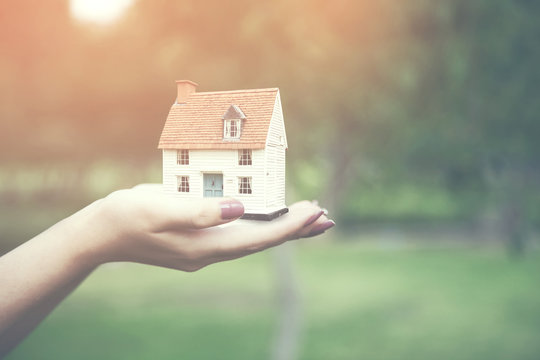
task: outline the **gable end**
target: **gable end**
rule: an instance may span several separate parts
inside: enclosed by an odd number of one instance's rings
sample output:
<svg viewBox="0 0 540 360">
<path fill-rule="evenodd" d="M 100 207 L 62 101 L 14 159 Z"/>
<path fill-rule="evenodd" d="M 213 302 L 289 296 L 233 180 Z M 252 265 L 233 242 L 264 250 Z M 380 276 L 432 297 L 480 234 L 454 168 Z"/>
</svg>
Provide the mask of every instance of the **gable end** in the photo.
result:
<svg viewBox="0 0 540 360">
<path fill-rule="evenodd" d="M 223 120 L 238 119 L 246 119 L 246 117 L 240 108 L 236 105 L 232 104 L 225 113 L 222 118 Z"/>
</svg>

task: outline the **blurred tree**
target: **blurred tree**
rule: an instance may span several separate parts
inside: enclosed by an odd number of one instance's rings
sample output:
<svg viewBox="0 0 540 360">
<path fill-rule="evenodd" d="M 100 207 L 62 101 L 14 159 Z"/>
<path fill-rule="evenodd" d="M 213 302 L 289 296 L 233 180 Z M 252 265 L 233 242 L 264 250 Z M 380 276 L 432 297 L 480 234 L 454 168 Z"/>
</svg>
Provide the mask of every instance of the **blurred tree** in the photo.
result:
<svg viewBox="0 0 540 360">
<path fill-rule="evenodd" d="M 540 9 L 535 2 L 480 1 L 476 2 L 461 1 L 443 5 L 445 17 L 434 32 L 444 44 L 442 56 L 435 71 L 440 76 L 431 76 L 420 99 L 426 99 L 437 106 L 426 106 L 421 114 L 421 126 L 416 128 L 410 140 L 414 145 L 409 146 L 409 162 L 421 173 L 431 169 L 440 171 L 450 188 L 466 190 L 472 188 L 487 191 L 498 204 L 503 232 L 507 234 L 510 248 L 517 253 L 522 250 L 527 217 L 526 197 L 537 192 L 535 185 L 538 181 L 540 166 L 539 160 L 540 144 L 535 137 L 540 131 L 540 127 L 535 118 L 540 108 L 538 101 L 540 72 L 536 68 L 540 60 L 540 48 L 536 40 L 540 31 L 536 19 Z"/>
<path fill-rule="evenodd" d="M 494 0 L 440 2 L 413 0 L 399 4 L 393 1 L 335 1 L 279 0 L 269 3 L 240 0 L 230 3 L 215 1 L 137 1 L 120 22 L 101 29 L 70 20 L 66 0 L 56 0 L 46 4 L 32 0 L 5 3 L 0 20 L 0 75 L 1 158 L 5 161 L 68 161 L 79 164 L 105 157 L 140 163 L 159 159 L 156 143 L 169 107 L 174 100 L 174 80 L 181 77 L 198 81 L 201 91 L 223 89 L 279 86 L 282 90 L 289 139 L 288 176 L 299 197 L 317 197 L 332 210 L 356 221 L 361 214 L 352 212 L 374 186 L 397 187 L 406 184 L 452 192 L 452 198 L 468 207 L 482 208 L 473 202 L 483 201 L 489 207 L 496 200 L 501 213 L 516 214 L 508 224 L 525 224 L 532 201 L 540 196 L 534 186 L 538 176 L 538 121 L 538 64 L 540 48 L 536 41 L 540 28 L 536 19 L 540 8 L 535 2 Z M 505 232 L 519 234 L 520 225 L 507 225 Z M 519 239 L 511 243 L 518 249 Z"/>
</svg>

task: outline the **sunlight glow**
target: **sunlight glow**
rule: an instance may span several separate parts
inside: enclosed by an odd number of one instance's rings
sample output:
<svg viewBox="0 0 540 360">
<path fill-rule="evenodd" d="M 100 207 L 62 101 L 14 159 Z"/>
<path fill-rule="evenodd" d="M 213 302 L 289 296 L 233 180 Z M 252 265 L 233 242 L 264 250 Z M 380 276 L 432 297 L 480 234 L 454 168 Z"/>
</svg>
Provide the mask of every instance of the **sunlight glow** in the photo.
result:
<svg viewBox="0 0 540 360">
<path fill-rule="evenodd" d="M 118 19 L 132 4 L 134 0 L 70 0 L 70 10 L 73 17 L 80 21 L 87 22 L 91 22 L 101 24 L 106 24 L 111 23 Z"/>
</svg>

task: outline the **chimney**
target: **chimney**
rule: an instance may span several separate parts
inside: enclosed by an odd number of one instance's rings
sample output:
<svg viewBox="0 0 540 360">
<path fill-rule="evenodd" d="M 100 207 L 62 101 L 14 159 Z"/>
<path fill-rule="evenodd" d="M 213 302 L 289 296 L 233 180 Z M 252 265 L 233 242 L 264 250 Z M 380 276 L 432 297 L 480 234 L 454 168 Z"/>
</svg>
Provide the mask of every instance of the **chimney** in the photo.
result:
<svg viewBox="0 0 540 360">
<path fill-rule="evenodd" d="M 196 88 L 198 84 L 189 80 L 178 80 L 176 81 L 177 87 L 177 96 L 176 103 L 181 104 L 185 104 L 190 94 L 196 92 Z"/>
</svg>

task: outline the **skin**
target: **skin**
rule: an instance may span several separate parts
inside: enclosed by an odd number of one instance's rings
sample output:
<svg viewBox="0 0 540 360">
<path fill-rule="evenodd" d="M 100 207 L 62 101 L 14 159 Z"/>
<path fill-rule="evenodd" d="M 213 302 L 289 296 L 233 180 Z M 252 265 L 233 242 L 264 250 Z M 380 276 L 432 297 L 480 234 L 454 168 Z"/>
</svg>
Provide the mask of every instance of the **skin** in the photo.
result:
<svg viewBox="0 0 540 360">
<path fill-rule="evenodd" d="M 194 201 L 184 201 L 170 197 L 162 193 L 156 184 L 115 192 L 93 203 L 67 218 L 0 258 L 0 287 L 2 294 L 0 298 L 0 357 L 6 354 L 31 332 L 42 320 L 98 266 L 105 263 L 119 261 L 135 262 L 192 272 L 214 263 L 239 258 L 280 244 L 289 240 L 317 235 L 333 225 L 315 203 L 304 201 L 289 206 L 289 213 L 269 222 L 222 219 L 222 204 L 235 200 L 224 198 L 207 198 Z"/>
</svg>

